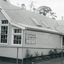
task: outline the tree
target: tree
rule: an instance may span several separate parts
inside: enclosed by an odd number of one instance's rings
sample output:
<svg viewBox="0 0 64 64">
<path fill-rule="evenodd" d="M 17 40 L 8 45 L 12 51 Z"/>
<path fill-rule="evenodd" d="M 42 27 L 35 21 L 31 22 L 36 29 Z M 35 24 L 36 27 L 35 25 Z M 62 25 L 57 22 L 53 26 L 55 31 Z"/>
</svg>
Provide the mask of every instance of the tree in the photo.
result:
<svg viewBox="0 0 64 64">
<path fill-rule="evenodd" d="M 55 15 L 57 14 L 51 11 L 50 13 L 50 17 L 51 15 L 52 19 L 54 19 L 58 16 Z"/>
<path fill-rule="evenodd" d="M 40 6 L 38 9 L 39 14 L 44 14 L 42 15 L 47 16 L 47 14 L 49 14 L 48 17 L 49 15 L 53 18 L 51 19 L 55 19 L 57 17 L 53 11 L 52 13 L 52 9 L 50 7 L 46 6 Z"/>
<path fill-rule="evenodd" d="M 35 11 L 36 7 L 35 9 L 34 3 L 37 3 L 35 1 L 31 1 L 30 4 L 30 10 L 33 11 L 31 10 Z"/>
</svg>

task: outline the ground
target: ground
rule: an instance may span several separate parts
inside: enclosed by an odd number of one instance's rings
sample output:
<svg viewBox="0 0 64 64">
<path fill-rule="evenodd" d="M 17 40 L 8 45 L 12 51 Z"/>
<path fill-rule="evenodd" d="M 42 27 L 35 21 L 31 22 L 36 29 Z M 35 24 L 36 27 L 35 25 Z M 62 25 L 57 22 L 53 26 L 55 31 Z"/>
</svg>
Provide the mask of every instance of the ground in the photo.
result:
<svg viewBox="0 0 64 64">
<path fill-rule="evenodd" d="M 61 64 L 61 58 L 56 58 L 55 59 L 45 60 L 41 60 L 34 63 L 36 64 Z M 11 62 L 2 60 L 0 60 L 0 64 L 17 64 L 15 60 L 15 62 Z M 24 64 L 32 64 L 29 62 L 30 63 L 27 62 L 25 63 L 24 61 Z M 64 57 L 62 63 L 63 64 L 64 64 Z M 18 63 L 21 64 L 23 63 Z"/>
</svg>

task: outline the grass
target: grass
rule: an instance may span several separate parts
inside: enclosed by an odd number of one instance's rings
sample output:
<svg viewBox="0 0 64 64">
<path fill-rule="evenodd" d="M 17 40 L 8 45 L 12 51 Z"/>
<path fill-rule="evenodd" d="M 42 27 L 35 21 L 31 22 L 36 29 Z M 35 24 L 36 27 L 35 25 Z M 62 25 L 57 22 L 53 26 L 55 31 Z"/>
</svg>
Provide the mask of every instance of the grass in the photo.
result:
<svg viewBox="0 0 64 64">
<path fill-rule="evenodd" d="M 36 61 L 35 64 L 61 64 L 61 58 L 53 58 L 55 59 L 45 60 Z M 17 64 L 15 60 L 15 62 L 11 62 L 2 60 L 0 60 L 0 64 Z M 29 62 L 24 62 L 24 64 L 32 64 Z M 62 63 L 63 61 L 63 64 L 64 64 L 64 58 L 63 59 Z M 18 64 L 23 64 L 21 62 Z"/>
<path fill-rule="evenodd" d="M 34 63 L 37 64 L 61 64 L 61 58 L 54 58 L 56 59 L 52 59 L 43 61 L 43 60 L 39 62 Z M 63 61 L 63 64 L 64 64 L 64 59 L 63 59 L 62 63 Z"/>
</svg>

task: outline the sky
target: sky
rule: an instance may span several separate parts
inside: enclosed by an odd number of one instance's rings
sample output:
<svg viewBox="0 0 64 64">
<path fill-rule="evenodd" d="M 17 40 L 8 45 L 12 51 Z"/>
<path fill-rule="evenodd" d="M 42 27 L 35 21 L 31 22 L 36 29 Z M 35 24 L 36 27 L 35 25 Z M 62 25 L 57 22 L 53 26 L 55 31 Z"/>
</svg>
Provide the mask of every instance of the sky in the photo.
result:
<svg viewBox="0 0 64 64">
<path fill-rule="evenodd" d="M 20 6 L 21 4 L 25 4 L 27 9 L 29 10 L 29 6 L 31 1 L 34 1 L 34 5 L 36 9 L 37 8 L 41 6 L 47 6 L 51 8 L 53 12 L 55 12 L 57 16 L 57 20 L 61 20 L 63 15 L 64 18 L 64 0 L 10 0 L 11 3 L 15 5 L 16 5 Z M 18 4 L 19 4 L 19 5 L 18 5 Z"/>
</svg>

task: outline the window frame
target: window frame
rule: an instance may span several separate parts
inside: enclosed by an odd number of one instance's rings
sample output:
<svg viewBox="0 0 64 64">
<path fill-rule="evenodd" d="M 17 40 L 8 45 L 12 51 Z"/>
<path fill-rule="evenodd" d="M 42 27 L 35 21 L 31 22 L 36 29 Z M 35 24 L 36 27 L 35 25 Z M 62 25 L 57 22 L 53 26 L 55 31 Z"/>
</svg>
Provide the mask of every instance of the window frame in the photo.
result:
<svg viewBox="0 0 64 64">
<path fill-rule="evenodd" d="M 14 33 L 14 29 L 19 29 L 21 28 L 13 28 L 12 26 L 12 36 L 11 45 L 16 46 L 22 46 L 22 36 L 23 30 L 21 29 L 21 33 Z M 14 44 L 14 35 L 21 35 L 21 44 Z"/>
<path fill-rule="evenodd" d="M 8 28 L 7 39 L 7 43 L 2 43 L 1 40 L 1 35 L 0 38 L 0 44 L 7 45 L 8 45 L 8 40 L 9 28 L 9 22 L 8 20 L 8 24 L 2 24 L 2 20 L 0 20 L 1 21 L 0 28 L 0 35 L 1 33 L 1 26 L 7 26 Z"/>
<path fill-rule="evenodd" d="M 4 25 L 10 24 L 9 23 L 8 20 L 1 20 L 1 24 Z M 3 21 L 7 21 L 8 23 L 2 23 Z"/>
<path fill-rule="evenodd" d="M 34 22 L 36 26 L 41 27 L 42 27 L 41 23 L 35 18 L 33 17 L 29 18 Z"/>
</svg>

